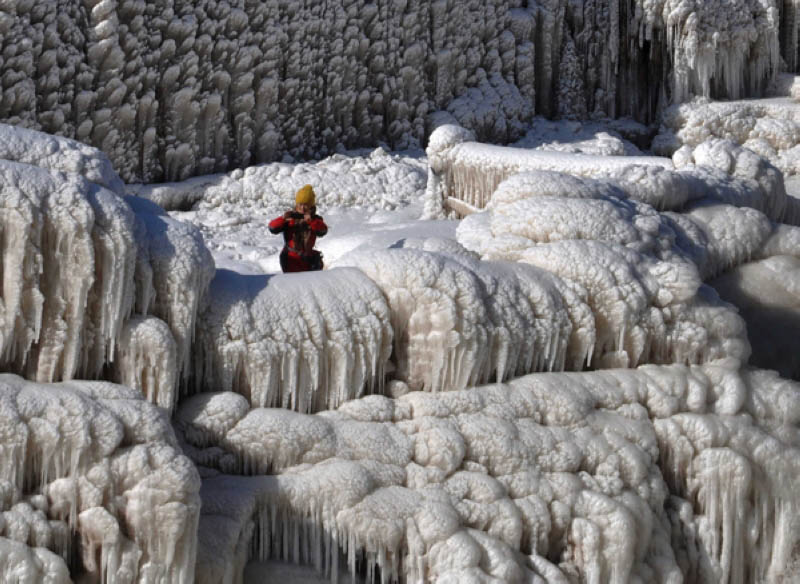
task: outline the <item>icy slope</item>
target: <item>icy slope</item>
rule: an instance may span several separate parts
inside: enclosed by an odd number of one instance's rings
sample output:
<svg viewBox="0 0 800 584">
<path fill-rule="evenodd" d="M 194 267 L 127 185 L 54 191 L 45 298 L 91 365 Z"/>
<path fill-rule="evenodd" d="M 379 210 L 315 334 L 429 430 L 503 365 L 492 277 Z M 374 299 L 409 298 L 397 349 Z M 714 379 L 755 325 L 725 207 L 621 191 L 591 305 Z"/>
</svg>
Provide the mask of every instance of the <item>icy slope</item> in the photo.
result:
<svg viewBox="0 0 800 584">
<path fill-rule="evenodd" d="M 0 431 L 2 438 L 3 497 L 0 501 L 0 572 L 7 581 L 33 582 L 39 573 L 43 581 L 69 581 L 66 564 L 101 582 L 110 577 L 116 582 L 193 582 L 200 501 L 198 495 L 200 483 L 197 471 L 179 450 L 166 413 L 144 401 L 137 391 L 105 382 L 72 382 L 57 384 L 38 384 L 4 373 L 0 377 Z"/>
<path fill-rule="evenodd" d="M 537 374 L 508 383 L 437 394 L 414 392 L 395 400 L 374 396 L 350 402 L 331 412 L 308 416 L 280 410 L 236 408 L 233 393 L 193 396 L 177 413 L 192 457 L 205 468 L 201 531 L 215 530 L 215 537 L 201 542 L 200 557 L 208 557 L 204 544 L 224 551 L 217 561 L 204 560 L 196 573 L 200 581 L 220 581 L 223 573 L 236 573 L 252 536 L 256 555 L 311 563 L 327 573 L 338 571 L 337 545 L 343 549 L 351 571 L 363 560 L 368 574 L 379 566 L 381 578 L 438 581 L 533 581 L 566 582 L 576 578 L 606 582 L 670 582 L 693 581 L 776 581 L 783 576 L 798 533 L 790 518 L 798 495 L 781 487 L 797 480 L 797 429 L 800 400 L 798 386 L 760 371 L 738 370 L 736 361 L 690 367 L 669 366 L 575 374 Z M 225 472 L 247 467 L 250 477 L 219 476 L 211 467 Z"/>
</svg>

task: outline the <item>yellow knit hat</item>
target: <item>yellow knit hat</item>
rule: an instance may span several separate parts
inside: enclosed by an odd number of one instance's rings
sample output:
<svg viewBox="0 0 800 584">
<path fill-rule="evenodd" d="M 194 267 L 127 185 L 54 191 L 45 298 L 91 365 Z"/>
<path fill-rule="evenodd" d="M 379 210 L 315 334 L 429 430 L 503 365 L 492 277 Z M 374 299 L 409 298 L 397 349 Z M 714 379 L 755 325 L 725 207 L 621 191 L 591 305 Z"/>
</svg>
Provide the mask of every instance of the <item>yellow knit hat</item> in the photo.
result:
<svg viewBox="0 0 800 584">
<path fill-rule="evenodd" d="M 295 200 L 296 204 L 307 204 L 311 206 L 315 206 L 315 194 L 313 190 L 312 186 L 307 184 L 301 188 L 297 191 Z"/>
</svg>

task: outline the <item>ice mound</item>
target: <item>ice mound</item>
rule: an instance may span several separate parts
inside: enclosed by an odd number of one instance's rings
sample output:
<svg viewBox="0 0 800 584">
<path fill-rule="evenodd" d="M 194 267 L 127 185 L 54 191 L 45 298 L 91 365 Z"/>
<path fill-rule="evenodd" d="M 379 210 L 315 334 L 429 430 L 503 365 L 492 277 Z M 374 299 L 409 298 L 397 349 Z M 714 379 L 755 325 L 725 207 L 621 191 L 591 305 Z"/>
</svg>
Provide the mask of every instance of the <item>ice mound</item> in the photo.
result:
<svg viewBox="0 0 800 584">
<path fill-rule="evenodd" d="M 246 276 L 220 269 L 211 285 L 208 305 L 199 317 L 195 361 L 198 365 L 196 384 L 207 389 L 234 391 L 244 394 L 254 407 L 283 407 L 305 412 L 334 408 L 345 401 L 380 389 L 392 347 L 392 331 L 387 304 L 378 286 L 358 270 L 335 269 L 321 272 L 266 276 Z"/>
<path fill-rule="evenodd" d="M 800 166 L 800 105 L 786 99 L 781 100 L 775 99 L 733 102 L 718 102 L 699 100 L 671 106 L 662 113 L 660 132 L 652 144 L 653 152 L 670 157 L 682 146 L 694 148 L 713 138 L 730 140 L 755 152 L 767 159 L 787 176 L 796 175 Z"/>
<path fill-rule="evenodd" d="M 100 581 L 113 577 L 115 582 L 192 581 L 196 549 L 200 481 L 195 467 L 180 453 L 170 423 L 163 411 L 144 401 L 138 391 L 105 382 L 74 381 L 55 384 L 36 384 L 10 374 L 1 374 L 0 385 L 0 427 L 4 474 L 0 504 L 0 556 L 10 560 L 1 564 L 0 573 L 28 581 L 38 573 L 57 581 L 68 581 L 65 564 L 79 559 L 88 577 Z M 54 551 L 55 558 L 40 548 Z"/>
<path fill-rule="evenodd" d="M 150 381 L 159 386 L 160 399 L 155 397 L 152 386 L 133 385 L 171 409 L 180 377 L 187 368 L 197 309 L 214 271 L 213 261 L 197 229 L 171 219 L 152 203 L 130 196 L 126 199 L 100 184 L 121 184 L 102 153 L 71 141 L 2 125 L 0 135 L 4 154 L 13 160 L 0 160 L 0 178 L 4 195 L 0 203 L 0 220 L 6 235 L 2 249 L 2 294 L 0 304 L 0 362 L 7 371 L 16 371 L 31 379 L 48 382 L 76 378 L 100 378 L 105 366 L 115 363 L 117 379 L 135 383 L 156 374 Z M 173 341 L 162 335 L 132 335 L 122 332 L 132 314 L 157 316 L 168 324 Z M 145 354 L 163 349 L 176 342 L 176 357 L 148 370 Z M 153 345 L 142 344 L 146 338 L 157 338 Z M 124 345 L 136 338 L 137 347 Z"/>
<path fill-rule="evenodd" d="M 223 573 L 235 573 L 248 557 L 277 558 L 315 565 L 322 573 L 337 574 L 341 549 L 352 573 L 362 561 L 369 576 L 377 566 L 385 580 L 478 581 L 491 577 L 507 582 L 539 577 L 552 582 L 596 577 L 603 582 L 681 582 L 685 575 L 694 581 L 762 581 L 787 576 L 788 558 L 798 537 L 790 519 L 798 495 L 780 486 L 796 481 L 800 387 L 764 371 L 738 371 L 738 363 L 722 361 L 702 366 L 646 366 L 636 370 L 531 375 L 503 384 L 442 393 L 413 392 L 396 400 L 374 395 L 344 404 L 334 411 L 309 416 L 282 410 L 236 408 L 234 415 L 223 415 L 226 393 L 195 396 L 180 407 L 177 418 L 192 457 L 204 467 L 202 531 L 199 557 L 216 556 L 198 564 L 198 581 L 217 581 Z M 259 476 L 226 476 L 236 468 Z"/>
<path fill-rule="evenodd" d="M 710 202 L 697 206 L 690 214 L 660 213 L 649 205 L 626 197 L 625 189 L 610 181 L 585 179 L 552 172 L 541 171 L 517 175 L 501 185 L 487 205 L 487 211 L 470 215 L 460 223 L 457 232 L 459 242 L 487 259 L 529 263 L 557 275 L 573 289 L 581 290 L 595 320 L 596 337 L 589 358 L 595 366 L 634 366 L 641 363 L 698 362 L 729 356 L 746 359 L 749 351 L 743 322 L 708 289 L 702 286 L 702 279 L 754 257 L 772 232 L 772 223 L 760 212 Z"/>
<path fill-rule="evenodd" d="M 394 337 L 393 377 L 407 384 L 412 390 L 449 391 L 536 371 L 548 371 L 582 367 L 594 343 L 594 326 L 588 308 L 577 293 L 551 274 L 523 265 L 481 262 L 455 243 L 444 249 L 440 243 L 407 242 L 406 247 L 366 252 L 357 250 L 337 261 L 335 265 L 357 267 L 376 283 L 387 300 Z"/>
<path fill-rule="evenodd" d="M 752 207 L 761 211 L 773 220 L 789 223 L 800 223 L 800 206 L 796 199 L 787 195 L 782 172 L 762 156 L 729 140 L 710 138 L 694 148 L 683 147 L 673 155 L 676 167 L 699 177 L 697 190 L 708 196 L 735 205 Z"/>
<path fill-rule="evenodd" d="M 0 159 L 0 174 L 4 195 L 0 200 L 4 238 L 3 254 L 2 336 L 1 343 L 3 368 L 21 372 L 40 381 L 98 376 L 104 363 L 111 361 L 123 323 L 133 309 L 133 280 L 136 261 L 135 215 L 118 195 L 79 176 Z"/>
</svg>

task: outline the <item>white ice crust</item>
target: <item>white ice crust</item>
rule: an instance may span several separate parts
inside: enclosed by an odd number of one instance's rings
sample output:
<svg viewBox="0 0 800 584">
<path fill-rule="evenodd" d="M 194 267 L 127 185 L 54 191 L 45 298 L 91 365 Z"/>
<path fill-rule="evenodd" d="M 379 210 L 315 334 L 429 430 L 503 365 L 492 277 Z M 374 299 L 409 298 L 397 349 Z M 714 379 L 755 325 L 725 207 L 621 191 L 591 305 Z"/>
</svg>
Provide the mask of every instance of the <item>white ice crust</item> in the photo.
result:
<svg viewBox="0 0 800 584">
<path fill-rule="evenodd" d="M 199 334 L 195 345 L 198 386 L 238 392 L 246 396 L 254 407 L 281 407 L 303 412 L 311 412 L 334 408 L 347 400 L 380 390 L 391 351 L 393 334 L 386 301 L 375 283 L 358 270 L 337 269 L 321 273 L 283 274 L 268 276 L 241 275 L 221 269 L 211 284 L 208 305 L 199 317 Z"/>
<path fill-rule="evenodd" d="M 739 369 L 735 360 L 700 366 L 647 366 L 636 370 L 532 375 L 504 384 L 443 393 L 413 392 L 395 400 L 375 395 L 347 403 L 335 411 L 309 416 L 278 409 L 241 410 L 223 423 L 219 416 L 226 394 L 195 395 L 178 412 L 178 424 L 191 444 L 191 456 L 206 468 L 201 525 L 200 557 L 223 550 L 224 564 L 204 560 L 198 567 L 198 582 L 220 581 L 242 561 L 240 552 L 253 537 L 256 557 L 308 563 L 331 575 L 340 570 L 337 548 L 341 548 L 352 572 L 362 558 L 368 574 L 378 565 L 383 578 L 445 582 L 528 581 L 568 582 L 575 578 L 595 578 L 603 582 L 683 582 L 683 573 L 697 581 L 770 581 L 789 576 L 788 560 L 798 534 L 792 518 L 798 494 L 782 486 L 797 480 L 797 432 L 785 432 L 786 424 L 797 424 L 800 401 L 797 385 L 765 372 Z M 244 467 L 256 476 L 238 478 L 216 473 Z"/>
</svg>

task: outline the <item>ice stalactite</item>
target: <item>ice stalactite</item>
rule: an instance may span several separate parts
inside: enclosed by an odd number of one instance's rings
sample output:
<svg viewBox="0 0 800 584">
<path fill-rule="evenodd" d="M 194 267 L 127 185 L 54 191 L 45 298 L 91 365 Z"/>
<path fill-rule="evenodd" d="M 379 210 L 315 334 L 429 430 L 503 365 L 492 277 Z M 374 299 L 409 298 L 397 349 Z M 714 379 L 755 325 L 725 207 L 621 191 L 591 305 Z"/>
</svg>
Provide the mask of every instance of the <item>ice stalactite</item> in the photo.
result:
<svg viewBox="0 0 800 584">
<path fill-rule="evenodd" d="M 135 259 L 133 214 L 118 196 L 79 177 L 15 162 L 1 162 L 4 189 L 12 196 L 4 198 L 4 227 L 6 244 L 3 275 L 4 330 L 3 361 L 14 370 L 23 371 L 40 380 L 68 379 L 77 375 L 96 376 L 103 364 L 113 358 L 115 342 L 132 306 L 132 284 Z"/>
<path fill-rule="evenodd" d="M 507 582 L 537 575 L 551 581 L 591 580 L 615 582 L 760 581 L 791 577 L 790 555 L 798 538 L 790 516 L 798 501 L 790 486 L 800 471 L 795 463 L 800 402 L 796 384 L 764 371 L 740 369 L 738 360 L 726 360 L 699 366 L 646 366 L 633 370 L 528 375 L 508 383 L 440 393 L 413 392 L 394 400 L 375 395 L 345 403 L 338 410 L 310 416 L 280 410 L 227 408 L 226 394 L 198 395 L 179 408 L 178 418 L 190 455 L 205 468 L 202 524 L 217 534 L 200 545 L 225 551 L 197 573 L 203 582 L 217 582 L 241 565 L 244 549 L 254 558 L 274 558 L 314 565 L 322 574 L 337 575 L 339 549 L 352 568 L 363 558 L 368 576 L 377 564 L 387 580 L 498 578 Z M 236 469 L 262 476 L 236 477 L 216 474 Z"/>
<path fill-rule="evenodd" d="M 114 363 L 118 377 L 128 381 L 149 379 L 151 395 L 158 404 L 171 409 L 181 374 L 187 369 L 197 310 L 214 271 L 213 261 L 196 228 L 169 219 L 164 212 L 145 200 L 121 198 L 122 184 L 103 153 L 69 140 L 2 125 L 0 172 L 4 196 L 0 204 L 3 225 L 2 320 L 0 339 L 0 360 L 7 369 L 40 381 L 100 377 L 106 366 Z M 140 316 L 153 313 L 166 321 L 172 332 L 159 329 L 157 345 L 165 350 L 162 363 L 145 365 L 141 334 L 130 334 L 139 322 L 125 326 L 134 311 Z M 169 353 L 173 334 L 177 342 L 178 357 Z"/>
<path fill-rule="evenodd" d="M 35 384 L 5 373 L 0 378 L 1 425 L 3 437 L 2 457 L 7 477 L 0 502 L 3 541 L 13 540 L 24 547 L 20 550 L 13 544 L 0 546 L 6 552 L 17 558 L 33 551 L 37 560 L 31 562 L 29 576 L 33 579 L 36 569 L 51 572 L 56 579 L 64 577 L 65 565 L 39 549 L 26 552 L 27 546 L 50 549 L 68 563 L 79 557 L 87 574 L 100 581 L 113 576 L 119 582 L 192 581 L 196 549 L 196 534 L 199 511 L 199 479 L 193 465 L 179 453 L 173 431 L 163 411 L 144 401 L 138 391 L 104 382 L 69 382 L 57 384 Z M 14 562 L 3 563 L 3 569 L 14 567 Z"/>
<path fill-rule="evenodd" d="M 203 242 L 202 236 L 197 228 L 171 218 L 157 205 L 134 196 L 125 198 L 144 227 L 145 243 L 151 271 L 139 271 L 142 276 L 152 275 L 153 295 L 149 313 L 168 323 L 176 344 L 177 372 L 175 378 L 183 383 L 189 375 L 196 320 L 209 284 L 214 275 L 215 269 L 213 258 Z"/>
<path fill-rule="evenodd" d="M 715 414 L 701 412 L 680 414 L 654 423 L 663 458 L 662 469 L 674 492 L 689 500 L 695 510 L 675 504 L 670 512 L 680 534 L 690 534 L 708 555 L 699 557 L 689 546 L 680 551 L 698 582 L 709 579 L 734 582 L 757 581 L 778 581 L 790 577 L 796 560 L 792 556 L 798 537 L 791 518 L 798 503 L 796 494 L 786 488 L 797 469 L 794 459 L 797 443 L 788 427 L 796 423 L 796 390 L 791 382 L 777 379 L 774 373 L 756 370 L 744 370 L 739 378 L 724 369 L 705 372 L 714 382 L 717 404 Z M 784 412 L 775 411 L 770 399 L 787 406 Z"/>
<path fill-rule="evenodd" d="M 177 373 L 178 374 L 176 342 L 168 325 L 159 318 L 134 316 L 126 322 L 121 334 L 120 345 L 113 365 L 115 381 L 141 391 L 148 401 L 172 412 L 177 403 L 178 393 Z"/>
<path fill-rule="evenodd" d="M 386 365 L 391 353 L 392 339 L 389 310 L 378 286 L 357 270 L 332 270 L 318 273 L 266 276 L 248 276 L 220 270 L 211 285 L 208 305 L 200 316 L 199 336 L 195 344 L 196 382 L 198 387 L 232 390 L 244 394 L 254 407 L 284 407 L 303 412 L 310 412 L 333 408 L 347 400 L 381 390 Z"/>
</svg>

